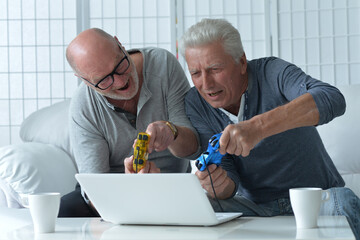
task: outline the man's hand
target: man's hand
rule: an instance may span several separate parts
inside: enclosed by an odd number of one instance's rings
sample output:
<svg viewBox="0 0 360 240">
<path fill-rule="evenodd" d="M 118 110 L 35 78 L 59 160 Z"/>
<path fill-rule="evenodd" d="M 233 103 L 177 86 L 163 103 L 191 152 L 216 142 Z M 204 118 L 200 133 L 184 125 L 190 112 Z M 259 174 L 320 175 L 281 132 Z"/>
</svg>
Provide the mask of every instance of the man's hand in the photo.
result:
<svg viewBox="0 0 360 240">
<path fill-rule="evenodd" d="M 253 117 L 251 119 L 234 124 L 228 125 L 224 130 L 221 138 L 220 139 L 220 153 L 224 154 L 225 152 L 239 156 L 241 155 L 245 157 L 249 155 L 250 151 L 255 147 L 255 145 L 265 138 L 295 128 L 309 126 L 315 126 L 319 121 L 319 111 L 315 102 L 311 94 L 310 93 L 306 93 L 288 103 L 275 108 L 269 111 Z"/>
<path fill-rule="evenodd" d="M 143 174 L 141 173 L 160 173 L 160 169 L 156 167 L 156 165 L 155 163 L 150 161 L 146 161 L 146 166 L 137 173 Z M 125 157 L 124 163 L 125 169 L 125 173 L 135 173 L 134 169 L 133 168 L 133 156 L 130 157 L 126 158 Z"/>
<path fill-rule="evenodd" d="M 260 129 L 257 129 L 255 124 L 250 121 L 244 121 L 236 124 L 231 124 L 227 126 L 224 130 L 222 135 L 220 139 L 220 147 L 219 149 L 221 154 L 226 154 L 224 153 L 233 154 L 238 156 L 242 155 L 244 157 L 248 156 L 250 152 L 255 146 L 259 142 L 260 142 L 262 138 Z"/>
<path fill-rule="evenodd" d="M 169 147 L 174 141 L 174 135 L 171 130 L 166 124 L 165 121 L 157 121 L 148 125 L 146 131 L 149 135 L 150 133 L 150 139 L 148 148 L 148 152 L 150 153 L 154 150 L 157 152 L 163 151 Z"/>
<path fill-rule="evenodd" d="M 228 177 L 226 171 L 219 166 L 218 168 L 215 164 L 213 164 L 208 166 L 209 171 L 211 175 L 213 185 L 218 199 L 225 199 L 229 197 L 230 197 L 234 190 L 235 186 L 234 182 Z M 208 171 L 204 170 L 206 171 L 196 171 L 195 175 L 197 176 L 200 181 L 202 187 L 207 191 L 209 195 L 213 198 L 215 197 L 208 172 Z"/>
<path fill-rule="evenodd" d="M 255 116 L 248 120 L 234 124 L 228 125 L 224 130 L 221 138 L 220 139 L 220 153 L 224 154 L 225 152 L 239 156 L 241 155 L 245 157 L 249 155 L 250 151 L 255 147 L 255 145 L 265 138 L 295 128 L 309 126 L 315 126 L 319 121 L 320 115 L 316 104 L 311 94 L 310 93 L 306 93 L 284 105 L 275 108 L 267 112 Z"/>
</svg>

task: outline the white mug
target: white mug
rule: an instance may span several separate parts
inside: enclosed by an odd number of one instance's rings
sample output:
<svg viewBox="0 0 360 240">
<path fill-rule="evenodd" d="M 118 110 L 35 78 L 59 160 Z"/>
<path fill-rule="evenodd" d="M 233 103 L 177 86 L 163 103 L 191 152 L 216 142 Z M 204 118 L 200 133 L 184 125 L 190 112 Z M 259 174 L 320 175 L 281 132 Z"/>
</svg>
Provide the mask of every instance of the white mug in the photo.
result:
<svg viewBox="0 0 360 240">
<path fill-rule="evenodd" d="M 329 200 L 330 194 L 328 190 L 323 190 L 320 188 L 293 188 L 289 190 L 290 196 L 291 205 L 294 213 L 297 228 L 304 229 L 311 228 L 315 228 L 318 226 L 317 223 L 319 213 L 322 202 Z M 322 199 L 322 195 L 323 191 L 326 195 L 325 199 Z"/>
<path fill-rule="evenodd" d="M 50 233 L 55 231 L 55 223 L 59 212 L 60 202 L 60 193 L 54 193 L 37 193 L 25 195 L 22 196 L 23 200 L 23 205 L 29 209 L 32 217 L 34 228 L 34 233 Z"/>
</svg>

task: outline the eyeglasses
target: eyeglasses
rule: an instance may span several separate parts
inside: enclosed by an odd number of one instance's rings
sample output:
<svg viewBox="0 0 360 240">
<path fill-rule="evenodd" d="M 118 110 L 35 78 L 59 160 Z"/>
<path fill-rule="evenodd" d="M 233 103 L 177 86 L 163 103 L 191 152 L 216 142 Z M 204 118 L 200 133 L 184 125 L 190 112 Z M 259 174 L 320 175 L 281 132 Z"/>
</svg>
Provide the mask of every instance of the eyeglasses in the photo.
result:
<svg viewBox="0 0 360 240">
<path fill-rule="evenodd" d="M 128 69 L 130 65 L 130 63 L 128 57 L 120 46 L 121 45 L 118 45 L 124 56 L 120 61 L 115 67 L 111 73 L 107 75 L 96 83 L 96 84 L 91 83 L 90 81 L 80 76 L 80 78 L 81 78 L 86 81 L 93 86 L 102 90 L 106 90 L 108 88 L 113 84 L 114 80 L 114 75 L 123 76 Z"/>
</svg>

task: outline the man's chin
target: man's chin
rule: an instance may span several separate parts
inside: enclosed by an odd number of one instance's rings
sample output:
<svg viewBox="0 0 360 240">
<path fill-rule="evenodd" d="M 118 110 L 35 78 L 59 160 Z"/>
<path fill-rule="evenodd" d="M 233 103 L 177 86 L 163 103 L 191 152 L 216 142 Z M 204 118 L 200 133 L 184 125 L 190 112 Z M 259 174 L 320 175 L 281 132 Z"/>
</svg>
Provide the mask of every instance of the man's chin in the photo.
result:
<svg viewBox="0 0 360 240">
<path fill-rule="evenodd" d="M 106 97 L 116 100 L 131 100 L 136 94 L 137 93 L 129 95 L 124 95 L 120 93 L 119 94 L 113 93 L 104 95 Z"/>
<path fill-rule="evenodd" d="M 131 100 L 136 95 L 136 91 L 135 90 L 130 92 L 131 91 L 124 92 L 126 91 L 118 90 L 114 90 L 110 92 L 100 92 L 100 94 L 107 98 L 109 98 L 115 100 Z"/>
<path fill-rule="evenodd" d="M 114 100 L 130 100 L 134 98 L 139 90 L 139 82 L 136 77 L 133 77 L 134 80 L 129 82 L 128 84 L 129 84 L 128 88 L 124 89 L 117 89 L 106 92 L 100 92 L 102 95 L 108 98 L 110 98 Z"/>
<path fill-rule="evenodd" d="M 212 101 L 208 99 L 205 100 L 214 108 L 223 108 L 224 107 L 223 104 L 222 104 L 219 102 Z"/>
</svg>

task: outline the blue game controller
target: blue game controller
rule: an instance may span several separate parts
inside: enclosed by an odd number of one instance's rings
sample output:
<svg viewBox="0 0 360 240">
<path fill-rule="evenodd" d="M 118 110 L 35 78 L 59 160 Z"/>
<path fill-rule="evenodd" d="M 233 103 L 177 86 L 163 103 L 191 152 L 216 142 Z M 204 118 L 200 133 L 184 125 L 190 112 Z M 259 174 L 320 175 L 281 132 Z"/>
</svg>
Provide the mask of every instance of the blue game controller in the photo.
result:
<svg viewBox="0 0 360 240">
<path fill-rule="evenodd" d="M 221 160 L 224 155 L 219 152 L 219 141 L 222 134 L 223 133 L 220 133 L 213 135 L 209 140 L 207 151 L 206 151 L 196 160 L 195 164 L 197 168 L 201 171 L 204 171 L 208 165 L 215 164 L 218 166 L 221 164 Z"/>
</svg>

